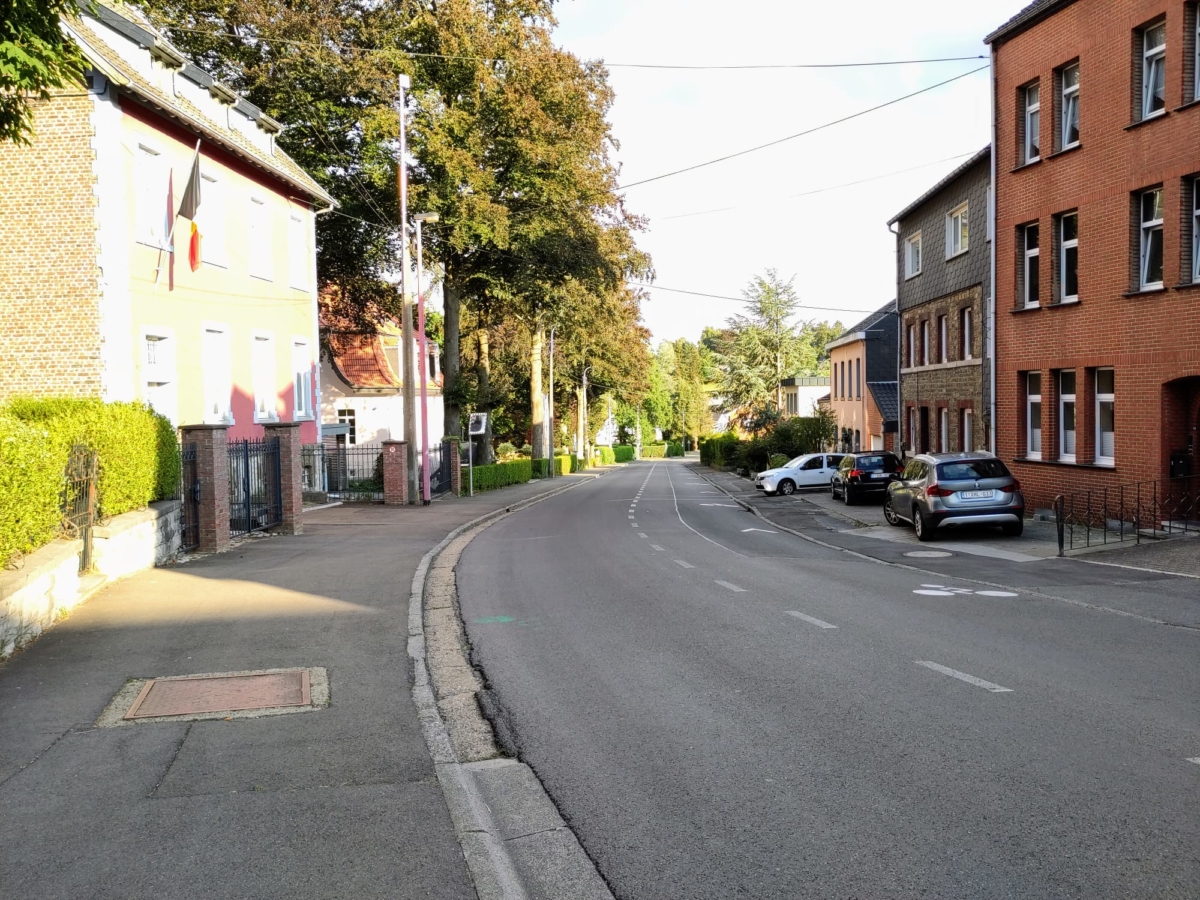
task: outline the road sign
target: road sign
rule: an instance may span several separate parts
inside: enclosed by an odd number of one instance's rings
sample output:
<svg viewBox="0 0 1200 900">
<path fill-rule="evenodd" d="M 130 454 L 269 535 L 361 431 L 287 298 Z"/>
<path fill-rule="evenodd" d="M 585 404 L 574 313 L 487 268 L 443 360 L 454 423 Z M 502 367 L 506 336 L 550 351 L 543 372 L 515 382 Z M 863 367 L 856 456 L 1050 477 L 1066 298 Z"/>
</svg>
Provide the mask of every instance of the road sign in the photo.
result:
<svg viewBox="0 0 1200 900">
<path fill-rule="evenodd" d="M 486 433 L 487 413 L 471 413 L 469 419 L 468 433 L 471 435 L 482 435 Z"/>
</svg>

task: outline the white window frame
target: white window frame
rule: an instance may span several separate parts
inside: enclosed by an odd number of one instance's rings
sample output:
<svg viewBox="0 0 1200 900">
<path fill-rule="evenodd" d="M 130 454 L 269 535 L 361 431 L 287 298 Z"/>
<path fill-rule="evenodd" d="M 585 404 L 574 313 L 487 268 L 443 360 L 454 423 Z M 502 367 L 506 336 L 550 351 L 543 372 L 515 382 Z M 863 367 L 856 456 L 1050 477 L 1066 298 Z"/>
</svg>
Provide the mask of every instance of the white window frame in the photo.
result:
<svg viewBox="0 0 1200 900">
<path fill-rule="evenodd" d="M 247 249 L 247 261 L 249 276 L 263 280 L 274 281 L 274 261 L 272 251 L 273 238 L 271 231 L 270 208 L 265 197 L 253 195 L 249 199 L 247 225 L 248 232 Z"/>
<path fill-rule="evenodd" d="M 950 430 L 949 425 L 950 421 L 949 412 L 949 408 L 945 406 L 939 407 L 938 420 L 940 452 L 950 452 Z"/>
<path fill-rule="evenodd" d="M 1040 460 L 1042 456 L 1042 436 L 1041 413 L 1042 397 L 1040 380 L 1041 372 L 1026 372 L 1026 459 Z M 1029 391 L 1031 380 L 1034 376 L 1039 377 L 1038 391 L 1035 395 Z M 1036 429 L 1033 411 L 1035 403 L 1038 408 L 1038 414 L 1036 418 Z M 1034 442 L 1035 431 L 1037 448 L 1034 450 Z"/>
<path fill-rule="evenodd" d="M 1163 212 L 1165 208 L 1163 201 L 1163 188 L 1159 187 L 1142 192 L 1138 198 L 1138 212 L 1140 224 L 1140 250 L 1139 285 L 1142 290 L 1162 288 L 1164 284 L 1162 277 L 1165 277 L 1165 247 L 1163 243 L 1165 239 Z M 1150 251 L 1155 231 L 1159 234 L 1160 252 L 1164 255 L 1163 264 L 1164 274 L 1158 281 L 1148 281 L 1149 274 Z M 1145 219 L 1145 204 L 1146 198 L 1156 194 L 1160 197 L 1156 204 L 1160 210 L 1158 219 Z"/>
<path fill-rule="evenodd" d="M 201 362 L 204 408 L 203 420 L 205 424 L 235 424 L 232 411 L 232 347 L 229 326 L 225 323 L 201 322 Z M 210 334 L 221 335 L 215 358 L 209 352 L 216 338 L 209 338 Z"/>
<path fill-rule="evenodd" d="M 149 145 L 138 143 L 133 166 L 134 182 L 137 186 L 135 241 L 161 250 L 167 248 L 167 236 L 170 231 L 167 209 L 168 178 L 165 160 L 161 151 Z"/>
<path fill-rule="evenodd" d="M 1162 20 L 1144 29 L 1142 33 L 1142 120 L 1164 115 L 1166 111 L 1165 92 L 1166 78 L 1165 80 L 1166 34 L 1166 21 Z M 1157 110 L 1152 110 L 1153 84 L 1155 80 L 1152 76 L 1157 71 L 1162 71 L 1164 88 L 1163 107 Z M 1162 43 L 1151 46 L 1149 42 L 1151 33 L 1162 29 Z"/>
<path fill-rule="evenodd" d="M 960 255 L 969 251 L 969 203 L 965 202 L 949 212 L 946 218 L 946 258 L 949 259 Z"/>
<path fill-rule="evenodd" d="M 1062 146 L 1063 151 L 1080 145 L 1080 121 L 1079 116 L 1080 94 L 1080 80 L 1079 76 L 1080 64 L 1076 62 L 1062 68 L 1060 75 L 1062 88 L 1061 93 L 1061 115 L 1060 126 Z M 1074 119 L 1076 134 L 1075 140 L 1069 141 L 1067 137 L 1072 118 Z M 1067 80 L 1068 73 L 1074 70 L 1076 74 L 1075 85 L 1068 85 Z"/>
<path fill-rule="evenodd" d="M 973 422 L 974 416 L 973 409 L 967 408 L 963 408 L 960 412 L 960 425 L 961 429 L 960 440 L 960 445 L 963 452 L 970 452 L 974 450 L 974 441 Z"/>
<path fill-rule="evenodd" d="M 973 310 L 969 307 L 963 307 L 960 312 L 960 321 L 962 352 L 962 360 L 968 360 L 973 359 Z"/>
<path fill-rule="evenodd" d="M 1058 223 L 1059 241 L 1059 288 L 1061 295 L 1059 303 L 1075 303 L 1079 301 L 1078 290 L 1079 267 L 1078 248 L 1079 218 L 1077 210 L 1060 215 Z M 1068 268 L 1067 259 L 1069 250 L 1075 250 L 1075 270 L 1076 294 L 1066 294 Z M 1074 219 L 1075 227 L 1075 238 L 1067 239 L 1065 226 L 1068 219 Z"/>
<path fill-rule="evenodd" d="M 922 272 L 922 256 L 921 233 L 919 230 L 905 241 L 905 266 L 906 278 L 914 278 Z"/>
<path fill-rule="evenodd" d="M 1191 217 L 1192 229 L 1192 283 L 1200 282 L 1200 176 L 1192 182 L 1193 213 Z M 1200 12 L 1197 17 L 1200 18 Z"/>
<path fill-rule="evenodd" d="M 907 327 L 907 345 L 908 349 L 907 358 L 909 368 L 918 366 L 918 359 L 916 351 L 916 334 L 915 325 L 911 323 Z"/>
<path fill-rule="evenodd" d="M 175 329 L 162 326 L 148 325 L 140 328 L 140 345 L 142 356 L 141 381 L 143 401 L 171 421 L 172 425 L 178 425 L 178 388 Z M 153 362 L 149 358 L 152 342 L 157 353 Z M 168 386 L 168 390 L 159 390 Z"/>
<path fill-rule="evenodd" d="M 201 259 L 204 264 L 225 268 L 229 267 L 229 257 L 227 227 L 228 213 L 224 180 L 212 172 L 202 171 L 201 176 L 202 203 L 198 212 L 198 226 L 201 237 Z"/>
<path fill-rule="evenodd" d="M 1023 227 L 1021 231 L 1024 257 L 1024 266 L 1022 284 L 1022 299 L 1024 308 L 1033 308 L 1040 305 L 1040 223 L 1031 223 Z M 1035 231 L 1037 236 L 1038 246 L 1030 249 L 1029 244 L 1031 229 Z M 1037 286 L 1031 293 L 1031 274 L 1034 270 L 1038 272 Z"/>
<path fill-rule="evenodd" d="M 949 340 L 948 315 L 939 315 L 939 362 L 944 364 L 949 362 L 949 353 L 948 344 Z"/>
<path fill-rule="evenodd" d="M 929 366 L 930 334 L 930 327 L 928 319 L 922 321 L 922 335 L 921 358 L 921 366 Z"/>
<path fill-rule="evenodd" d="M 309 340 L 303 337 L 293 335 L 292 342 L 293 400 L 293 421 L 303 421 L 312 420 L 315 415 L 313 397 L 313 363 Z"/>
<path fill-rule="evenodd" d="M 1101 368 L 1095 370 L 1094 394 L 1095 398 L 1094 418 L 1095 422 L 1095 464 L 1100 465 L 1115 466 L 1115 370 L 1111 368 Z M 1109 455 L 1102 454 L 1103 440 L 1101 409 L 1104 403 L 1113 404 L 1113 453 Z M 1102 372 L 1113 372 L 1113 391 L 1104 393 L 1099 390 L 1100 384 L 1100 377 Z"/>
<path fill-rule="evenodd" d="M 1077 378 L 1075 370 L 1060 370 L 1058 374 L 1058 435 L 1059 461 L 1073 464 L 1076 460 L 1078 433 L 1078 406 L 1076 401 Z M 1068 403 L 1071 407 L 1072 428 L 1066 429 L 1066 408 Z M 1068 393 L 1066 380 L 1069 375 L 1076 382 Z M 1070 447 L 1068 450 L 1068 433 L 1070 437 Z"/>
<path fill-rule="evenodd" d="M 1023 162 L 1028 164 L 1040 161 L 1040 82 L 1036 82 L 1023 89 L 1024 122 Z"/>
<path fill-rule="evenodd" d="M 291 288 L 307 292 L 310 287 L 309 281 L 310 259 L 308 244 L 308 236 L 309 228 L 302 211 L 290 207 L 288 214 L 288 248 L 289 284 Z"/>
<path fill-rule="evenodd" d="M 270 332 L 256 329 L 251 332 L 250 355 L 250 364 L 254 409 L 253 422 L 258 423 L 271 423 L 279 421 L 276 375 L 278 362 L 276 352 L 274 335 Z M 265 360 L 270 364 L 265 366 L 260 354 L 265 354 Z"/>
</svg>

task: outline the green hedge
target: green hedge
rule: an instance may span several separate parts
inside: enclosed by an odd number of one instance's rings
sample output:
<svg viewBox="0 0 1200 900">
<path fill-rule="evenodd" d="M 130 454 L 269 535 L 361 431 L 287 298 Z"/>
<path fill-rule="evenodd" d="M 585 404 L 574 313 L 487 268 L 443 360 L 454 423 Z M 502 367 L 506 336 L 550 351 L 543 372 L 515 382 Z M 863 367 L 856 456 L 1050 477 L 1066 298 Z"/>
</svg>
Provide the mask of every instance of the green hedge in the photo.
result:
<svg viewBox="0 0 1200 900">
<path fill-rule="evenodd" d="M 642 446 L 642 459 L 652 459 L 665 458 L 667 454 L 667 444 L 663 443 L 661 444 L 648 444 Z"/>
<path fill-rule="evenodd" d="M 613 450 L 615 462 L 620 463 L 626 463 L 634 460 L 635 447 L 624 445 L 619 445 L 612 448 Z"/>
<path fill-rule="evenodd" d="M 18 398 L 0 407 L 0 567 L 16 552 L 26 553 L 52 539 L 60 521 L 60 506 L 66 466 L 71 446 L 79 442 L 96 451 L 98 459 L 97 512 L 103 519 L 146 506 L 150 501 L 177 496 L 181 464 L 178 444 L 170 422 L 141 403 L 106 403 L 98 399 L 47 399 Z"/>
<path fill-rule="evenodd" d="M 532 468 L 531 461 L 526 458 L 513 461 L 474 467 L 473 483 L 475 492 L 485 491 L 530 481 L 532 476 Z"/>
</svg>

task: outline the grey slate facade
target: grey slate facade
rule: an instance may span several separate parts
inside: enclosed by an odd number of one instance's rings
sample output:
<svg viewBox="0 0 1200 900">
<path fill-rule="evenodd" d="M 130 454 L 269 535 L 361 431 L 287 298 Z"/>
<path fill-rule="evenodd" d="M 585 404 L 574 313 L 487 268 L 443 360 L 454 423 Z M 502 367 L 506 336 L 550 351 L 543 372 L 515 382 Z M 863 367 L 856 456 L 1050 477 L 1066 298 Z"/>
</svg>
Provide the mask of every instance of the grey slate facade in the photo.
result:
<svg viewBox="0 0 1200 900">
<path fill-rule="evenodd" d="M 982 150 L 890 220 L 897 233 L 897 291 L 899 311 L 899 411 L 902 440 L 912 452 L 958 451 L 965 448 L 986 449 L 990 446 L 990 365 L 987 335 L 991 274 L 990 261 L 989 208 L 991 147 Z M 910 239 L 919 234 L 921 246 L 919 270 L 912 272 Z M 958 220 L 951 215 L 966 204 L 966 237 Z"/>
</svg>

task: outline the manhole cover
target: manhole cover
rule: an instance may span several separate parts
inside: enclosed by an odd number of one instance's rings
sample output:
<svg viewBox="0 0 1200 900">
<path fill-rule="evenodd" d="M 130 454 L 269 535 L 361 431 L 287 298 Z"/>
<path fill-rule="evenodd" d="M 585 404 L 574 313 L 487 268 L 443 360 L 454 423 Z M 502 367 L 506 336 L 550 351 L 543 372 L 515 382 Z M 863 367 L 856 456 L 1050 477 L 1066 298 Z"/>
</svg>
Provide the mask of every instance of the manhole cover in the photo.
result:
<svg viewBox="0 0 1200 900">
<path fill-rule="evenodd" d="M 133 719 L 304 706 L 311 703 L 309 673 L 305 670 L 230 675 L 192 676 L 152 679 L 145 684 L 124 718 Z"/>
<path fill-rule="evenodd" d="M 916 551 L 905 552 L 904 556 L 912 558 L 944 558 L 953 556 L 952 552 L 933 550 L 920 550 Z"/>
</svg>

